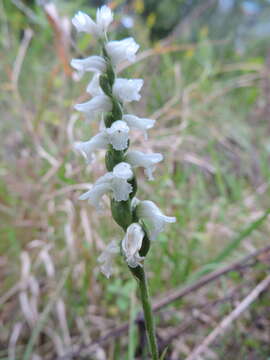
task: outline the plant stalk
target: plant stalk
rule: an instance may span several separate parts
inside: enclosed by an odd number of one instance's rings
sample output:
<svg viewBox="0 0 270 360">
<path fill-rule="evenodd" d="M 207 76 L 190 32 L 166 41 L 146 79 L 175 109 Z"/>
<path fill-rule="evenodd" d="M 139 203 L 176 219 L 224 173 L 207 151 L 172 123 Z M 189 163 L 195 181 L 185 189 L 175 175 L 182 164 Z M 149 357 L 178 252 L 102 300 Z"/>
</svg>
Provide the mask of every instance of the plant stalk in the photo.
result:
<svg viewBox="0 0 270 360">
<path fill-rule="evenodd" d="M 143 268 L 140 269 L 140 274 L 137 275 L 138 283 L 139 283 L 140 295 L 143 309 L 145 325 L 146 329 L 148 342 L 150 350 L 152 357 L 153 360 L 157 360 L 159 359 L 159 355 L 156 337 L 155 330 L 155 324 L 152 309 L 147 280 L 145 272 Z"/>
</svg>

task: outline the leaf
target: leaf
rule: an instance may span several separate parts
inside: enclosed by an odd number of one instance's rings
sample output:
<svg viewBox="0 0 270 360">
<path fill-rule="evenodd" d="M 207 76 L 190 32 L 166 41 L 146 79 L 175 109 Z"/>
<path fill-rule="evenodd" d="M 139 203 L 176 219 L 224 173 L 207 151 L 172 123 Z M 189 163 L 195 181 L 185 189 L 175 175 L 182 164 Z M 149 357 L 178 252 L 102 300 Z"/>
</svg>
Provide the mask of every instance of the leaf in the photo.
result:
<svg viewBox="0 0 270 360">
<path fill-rule="evenodd" d="M 167 346 L 162 353 L 161 358 L 160 356 L 160 360 L 165 360 L 165 356 L 167 352 L 168 348 Z"/>
<path fill-rule="evenodd" d="M 193 281 L 206 274 L 214 270 L 219 267 L 219 264 L 223 261 L 237 249 L 240 245 L 242 241 L 246 238 L 264 222 L 267 218 L 270 213 L 270 208 L 268 209 L 267 209 L 263 215 L 256 220 L 252 222 L 233 239 L 215 258 L 211 260 L 205 265 L 191 276 L 190 281 Z"/>
</svg>

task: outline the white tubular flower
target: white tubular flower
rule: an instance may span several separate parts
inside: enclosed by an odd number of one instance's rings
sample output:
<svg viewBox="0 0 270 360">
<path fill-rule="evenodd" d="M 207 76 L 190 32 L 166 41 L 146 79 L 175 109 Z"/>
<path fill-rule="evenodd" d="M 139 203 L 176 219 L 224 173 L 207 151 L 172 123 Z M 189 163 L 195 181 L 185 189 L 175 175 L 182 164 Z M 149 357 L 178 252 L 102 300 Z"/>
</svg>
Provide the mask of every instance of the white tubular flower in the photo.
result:
<svg viewBox="0 0 270 360">
<path fill-rule="evenodd" d="M 76 142 L 73 147 L 77 150 L 84 156 L 88 163 L 91 163 L 94 158 L 93 152 L 99 149 L 106 149 L 108 142 L 106 134 L 102 133 L 99 133 L 93 137 L 88 141 L 84 142 Z"/>
<path fill-rule="evenodd" d="M 99 85 L 99 81 L 100 75 L 99 73 L 94 74 L 94 75 L 92 79 L 88 85 L 86 91 L 93 96 L 104 95 L 105 95 L 104 93 Z"/>
<path fill-rule="evenodd" d="M 129 128 L 125 122 L 120 120 L 118 120 L 113 123 L 110 128 L 108 128 L 105 130 L 108 136 L 109 143 L 112 145 L 115 150 L 122 150 L 126 149 L 128 145 L 129 135 Z"/>
<path fill-rule="evenodd" d="M 149 236 L 151 240 L 155 240 L 157 238 L 158 234 L 164 230 L 166 223 L 173 223 L 177 220 L 176 219 L 175 217 L 171 217 L 164 215 L 154 202 L 146 200 L 147 201 L 139 201 L 138 199 L 134 199 L 132 202 L 132 207 L 135 208 L 136 214 L 139 218 L 141 218 L 146 221 L 146 222 L 149 226 L 149 230 L 150 230 Z"/>
<path fill-rule="evenodd" d="M 103 57 L 99 56 L 91 56 L 84 59 L 72 59 L 70 64 L 73 68 L 77 70 L 81 73 L 88 72 L 92 72 L 103 73 L 106 69 L 106 62 Z"/>
<path fill-rule="evenodd" d="M 134 115 L 130 114 L 127 114 L 123 116 L 122 120 L 123 120 L 127 123 L 130 128 L 135 128 L 141 130 L 144 134 L 145 139 L 147 139 L 148 138 L 147 131 L 153 127 L 156 121 L 151 119 L 145 118 L 140 118 Z"/>
<path fill-rule="evenodd" d="M 155 169 L 157 163 L 163 160 L 163 155 L 159 153 L 154 153 L 148 154 L 138 151 L 129 151 L 124 159 L 133 167 L 142 167 L 144 168 L 144 172 L 146 176 L 149 180 L 153 180 L 153 172 Z"/>
<path fill-rule="evenodd" d="M 120 63 L 124 61 L 134 62 L 136 58 L 136 56 L 135 55 L 139 48 L 139 46 L 132 37 L 131 37 L 118 41 L 109 41 L 105 46 L 106 50 L 112 61 L 114 65 L 118 65 Z"/>
<path fill-rule="evenodd" d="M 124 121 L 119 120 L 114 122 L 110 128 L 105 128 L 99 133 L 94 136 L 89 140 L 84 142 L 75 142 L 74 149 L 80 152 L 84 157 L 87 161 L 87 163 L 91 163 L 94 158 L 94 152 L 99 149 L 106 149 L 109 144 L 111 144 L 115 150 L 123 150 L 127 148 L 129 137 L 129 128 Z"/>
<path fill-rule="evenodd" d="M 129 199 L 129 195 L 132 191 L 132 185 L 128 183 L 128 180 L 132 179 L 133 173 L 131 167 L 128 163 L 123 162 L 118 164 L 114 167 L 112 172 L 109 172 L 103 176 L 99 178 L 90 190 L 83 194 L 79 198 L 80 200 L 84 200 L 88 199 L 89 203 L 98 209 L 102 208 L 100 203 L 104 194 L 108 193 L 112 193 L 113 198 L 117 201 L 125 201 Z"/>
<path fill-rule="evenodd" d="M 110 112 L 112 109 L 112 105 L 111 101 L 109 97 L 103 94 L 94 97 L 90 100 L 84 103 L 78 104 L 75 105 L 74 108 L 79 111 L 88 114 L 99 112 Z"/>
<path fill-rule="evenodd" d="M 88 200 L 89 204 L 93 206 L 98 210 L 101 210 L 103 207 L 101 203 L 102 198 L 105 194 L 111 190 L 111 186 L 110 186 L 109 182 L 107 183 L 103 183 L 99 184 L 95 183 L 90 190 L 83 194 L 79 197 L 79 200 Z"/>
<path fill-rule="evenodd" d="M 117 78 L 114 84 L 113 85 L 113 93 L 117 98 L 119 100 L 123 102 L 127 102 L 138 101 L 140 100 L 141 96 L 139 93 L 143 85 L 143 79 L 129 79 Z"/>
<path fill-rule="evenodd" d="M 142 266 L 141 262 L 142 262 L 144 258 L 139 255 L 139 251 L 141 248 L 143 239 L 145 234 L 141 226 L 137 223 L 132 223 L 127 229 L 124 239 L 122 241 L 122 247 L 123 253 L 129 266 L 133 268 L 134 268 L 138 266 Z"/>
<path fill-rule="evenodd" d="M 77 31 L 80 32 L 84 32 L 92 34 L 97 35 L 97 26 L 93 20 L 85 13 L 81 11 L 80 11 L 73 17 L 72 22 L 72 24 L 75 26 Z"/>
<path fill-rule="evenodd" d="M 96 18 L 96 22 L 93 21 L 92 18 L 85 13 L 80 11 L 73 17 L 72 22 L 73 24 L 76 28 L 78 32 L 84 32 L 89 33 L 97 37 L 102 37 L 107 32 L 108 28 L 111 23 L 113 19 L 113 15 L 109 7 L 105 6 L 102 6 L 101 8 L 97 10 Z"/>
<path fill-rule="evenodd" d="M 109 25 L 112 23 L 113 19 L 113 14 L 111 10 L 108 6 L 104 5 L 101 8 L 97 9 L 96 18 L 96 23 L 99 30 L 100 35 L 102 35 L 107 32 Z"/>
<path fill-rule="evenodd" d="M 109 279 L 113 272 L 113 262 L 114 258 L 119 252 L 119 247 L 116 242 L 117 241 L 113 240 L 107 246 L 98 258 L 97 261 L 101 264 L 100 267 L 101 272 Z"/>
</svg>

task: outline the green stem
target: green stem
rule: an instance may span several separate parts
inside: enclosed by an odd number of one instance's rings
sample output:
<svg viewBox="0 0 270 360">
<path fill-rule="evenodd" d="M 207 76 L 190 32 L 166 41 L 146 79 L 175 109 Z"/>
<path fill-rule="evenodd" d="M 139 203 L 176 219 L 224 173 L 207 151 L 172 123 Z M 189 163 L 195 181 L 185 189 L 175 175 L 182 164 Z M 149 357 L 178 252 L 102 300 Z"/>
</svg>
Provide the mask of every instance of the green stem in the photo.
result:
<svg viewBox="0 0 270 360">
<path fill-rule="evenodd" d="M 141 267 L 138 271 L 136 275 L 137 278 L 139 283 L 140 293 L 144 316 L 145 325 L 147 333 L 147 337 L 150 350 L 152 356 L 152 360 L 157 360 L 159 359 L 159 355 L 156 337 L 155 332 L 155 325 L 154 318 L 151 305 L 151 301 L 149 293 L 148 285 L 146 275 L 144 269 Z"/>
</svg>

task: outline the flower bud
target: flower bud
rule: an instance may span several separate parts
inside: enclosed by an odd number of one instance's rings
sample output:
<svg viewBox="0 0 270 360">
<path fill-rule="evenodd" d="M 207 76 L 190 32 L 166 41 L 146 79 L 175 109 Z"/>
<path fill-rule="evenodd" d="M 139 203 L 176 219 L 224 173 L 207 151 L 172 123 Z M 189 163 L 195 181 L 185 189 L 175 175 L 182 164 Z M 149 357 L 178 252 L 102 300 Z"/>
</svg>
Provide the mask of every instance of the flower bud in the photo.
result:
<svg viewBox="0 0 270 360">
<path fill-rule="evenodd" d="M 139 250 L 141 249 L 142 243 L 144 236 L 144 232 L 140 224 L 136 223 L 133 223 L 127 228 L 126 233 L 124 238 L 122 241 L 122 250 L 128 264 L 130 268 L 135 268 L 138 266 L 142 266 L 142 262 L 144 258 L 139 255 Z"/>
</svg>

